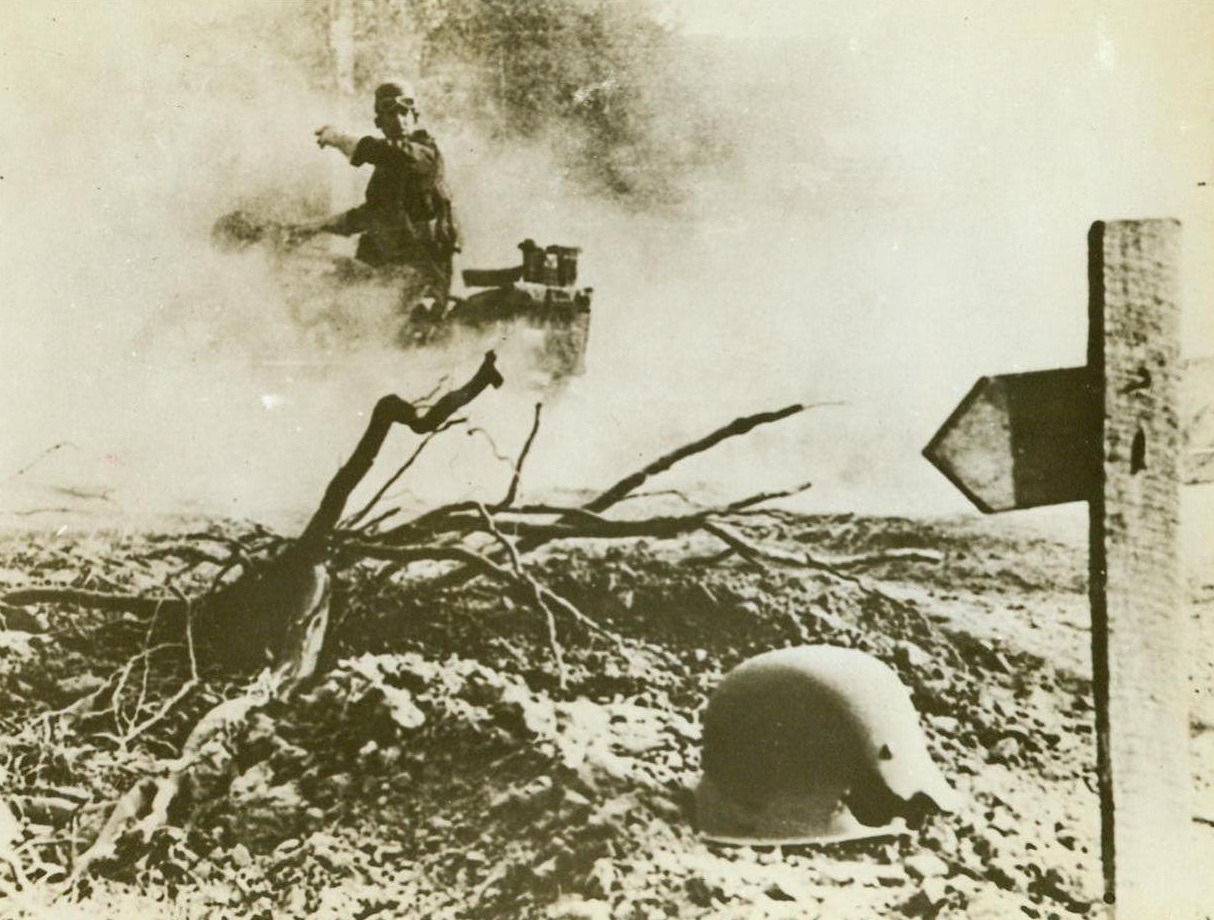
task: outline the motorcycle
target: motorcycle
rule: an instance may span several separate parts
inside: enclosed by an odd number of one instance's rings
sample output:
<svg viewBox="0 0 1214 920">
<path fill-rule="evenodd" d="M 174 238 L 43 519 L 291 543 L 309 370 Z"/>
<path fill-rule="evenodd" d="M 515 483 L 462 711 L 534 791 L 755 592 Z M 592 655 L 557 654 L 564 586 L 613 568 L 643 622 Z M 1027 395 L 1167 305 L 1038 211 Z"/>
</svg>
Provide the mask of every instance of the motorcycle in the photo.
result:
<svg viewBox="0 0 1214 920">
<path fill-rule="evenodd" d="M 556 381 L 584 373 L 593 288 L 578 286 L 579 247 L 559 245 L 540 246 L 529 238 L 518 244 L 520 262 L 507 268 L 462 270 L 464 294 L 436 297 L 430 284 L 409 266 L 372 267 L 353 258 L 332 255 L 313 224 L 282 221 L 240 208 L 218 219 L 212 229 L 212 241 L 219 250 L 232 253 L 260 251 L 268 255 L 294 319 L 326 345 L 355 345 L 371 340 L 403 349 L 441 347 L 457 338 L 475 338 L 480 344 L 499 348 L 516 337 L 529 343 L 538 370 Z"/>
</svg>

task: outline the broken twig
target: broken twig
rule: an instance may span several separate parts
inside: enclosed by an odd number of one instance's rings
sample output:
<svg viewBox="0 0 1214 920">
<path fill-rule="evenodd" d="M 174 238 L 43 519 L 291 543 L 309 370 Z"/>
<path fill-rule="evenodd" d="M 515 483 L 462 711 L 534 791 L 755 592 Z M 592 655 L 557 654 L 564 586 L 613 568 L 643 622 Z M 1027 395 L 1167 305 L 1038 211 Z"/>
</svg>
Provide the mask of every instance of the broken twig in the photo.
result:
<svg viewBox="0 0 1214 920">
<path fill-rule="evenodd" d="M 367 428 L 351 456 L 329 483 L 319 507 L 297 542 L 298 549 L 312 561 L 323 556 L 325 542 L 339 522 L 349 496 L 369 470 L 393 424 L 402 424 L 419 434 L 432 432 L 489 386 L 498 387 L 504 382 L 496 368 L 494 352 L 488 351 L 474 376 L 466 384 L 443 395 L 425 413 L 420 413 L 412 404 L 393 394 L 382 397 L 376 405 Z"/>
</svg>

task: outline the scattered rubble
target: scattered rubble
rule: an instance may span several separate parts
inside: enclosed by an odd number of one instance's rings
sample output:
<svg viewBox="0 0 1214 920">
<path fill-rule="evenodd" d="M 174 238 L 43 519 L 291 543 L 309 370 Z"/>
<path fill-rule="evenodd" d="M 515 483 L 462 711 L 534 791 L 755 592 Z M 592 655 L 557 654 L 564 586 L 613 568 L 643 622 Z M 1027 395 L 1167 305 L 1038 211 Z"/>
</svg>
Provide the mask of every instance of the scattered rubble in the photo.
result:
<svg viewBox="0 0 1214 920">
<path fill-rule="evenodd" d="M 786 515 L 755 515 L 747 536 L 770 546 L 836 558 L 868 548 L 909 547 L 940 553 L 939 562 L 878 561 L 853 583 L 808 569 L 762 567 L 740 556 L 705 567 L 698 538 L 573 543 L 544 549 L 530 564 L 536 575 L 605 631 L 562 625 L 563 661 L 558 667 L 542 620 L 482 582 L 397 591 L 384 563 L 364 562 L 349 569 L 334 592 L 334 620 L 343 623 L 321 677 L 234 727 L 212 770 L 198 770 L 185 822 L 159 828 L 148 846 L 101 863 L 69 893 L 97 917 L 136 896 L 158 902 L 162 916 L 655 918 L 660 917 L 1069 917 L 1095 915 L 1100 883 L 1090 688 L 1087 678 L 1019 649 L 1012 634 L 995 649 L 936 616 L 935 596 L 947 592 L 956 604 L 1019 603 L 1023 631 L 1045 629 L 1051 611 L 1082 591 L 1080 552 L 1065 546 L 981 534 L 963 540 L 968 524 Z M 708 845 L 696 836 L 691 791 L 699 777 L 699 713 L 722 673 L 755 652 L 810 640 L 867 650 L 893 666 L 911 690 L 934 756 L 967 802 L 958 814 L 935 816 L 909 837 L 828 846 L 755 848 Z M 36 605 L 25 609 L 45 630 L 0 646 L 0 686 L 5 736 L 0 742 L 0 880 L 19 905 L 62 885 L 133 770 L 177 750 L 194 720 L 240 684 L 201 683 L 141 734 L 128 731 L 178 692 L 189 677 L 184 648 L 143 648 L 146 624 L 111 612 Z M 0 566 L 41 580 L 53 572 L 72 585 L 95 579 L 137 590 L 164 587 L 165 569 L 146 561 L 182 534 L 23 535 L 0 548 Z M 212 524 L 212 533 L 234 540 L 249 537 L 238 526 Z M 196 571 L 182 567 L 174 583 L 187 594 Z M 997 559 L 1018 559 L 1015 579 Z"/>
</svg>

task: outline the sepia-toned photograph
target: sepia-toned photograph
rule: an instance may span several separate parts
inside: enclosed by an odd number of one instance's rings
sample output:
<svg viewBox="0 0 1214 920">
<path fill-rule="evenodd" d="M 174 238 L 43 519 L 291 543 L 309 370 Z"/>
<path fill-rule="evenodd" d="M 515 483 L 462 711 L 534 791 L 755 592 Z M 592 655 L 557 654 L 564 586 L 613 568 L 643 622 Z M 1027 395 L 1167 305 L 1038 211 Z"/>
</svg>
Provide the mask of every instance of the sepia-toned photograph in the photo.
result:
<svg viewBox="0 0 1214 920">
<path fill-rule="evenodd" d="M 1214 142 L 1214 6 L 1202 0 L 175 0 L 0 0 L 0 917 L 64 920 L 666 920 L 1197 920 L 1214 917 Z"/>
</svg>

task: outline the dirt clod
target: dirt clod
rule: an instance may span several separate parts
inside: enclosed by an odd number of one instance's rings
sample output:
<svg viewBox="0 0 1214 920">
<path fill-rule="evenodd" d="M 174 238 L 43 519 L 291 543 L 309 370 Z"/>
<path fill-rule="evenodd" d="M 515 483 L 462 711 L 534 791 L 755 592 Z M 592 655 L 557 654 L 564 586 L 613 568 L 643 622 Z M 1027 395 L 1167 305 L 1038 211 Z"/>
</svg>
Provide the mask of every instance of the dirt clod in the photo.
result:
<svg viewBox="0 0 1214 920">
<path fill-rule="evenodd" d="M 902 560 L 871 566 L 858 584 L 809 569 L 758 568 L 737 557 L 705 567 L 703 539 L 555 546 L 528 560 L 532 574 L 620 640 L 618 644 L 572 621 L 557 621 L 564 684 L 544 620 L 482 582 L 446 589 L 393 577 L 377 564 L 352 564 L 335 580 L 333 617 L 342 624 L 320 674 L 287 701 L 273 703 L 224 736 L 192 792 L 189 810 L 151 850 L 142 845 L 98 865 L 89 883 L 172 904 L 178 915 L 240 917 L 549 918 L 553 920 L 635 920 L 672 917 L 989 917 L 1092 913 L 1100 888 L 1090 687 L 1080 662 L 1086 637 L 1069 628 L 1051 632 L 1049 611 L 1084 604 L 1081 552 L 1069 545 L 1022 538 L 984 524 L 778 515 L 748 524 L 770 547 L 831 558 L 908 545 L 940 556 L 922 567 Z M 696 835 L 691 793 L 700 779 L 700 714 L 723 673 L 753 654 L 809 641 L 863 649 L 896 668 L 919 710 L 932 754 L 963 799 L 957 814 L 934 814 L 903 839 L 825 846 L 749 848 L 709 845 Z M 177 754 L 190 725 L 238 685 L 210 675 L 145 728 L 132 734 L 191 678 L 188 650 L 181 644 L 143 648 L 148 624 L 105 612 L 38 606 L 28 610 L 47 630 L 17 654 L 0 643 L 0 711 L 14 730 L 0 740 L 0 802 L 54 798 L 58 808 L 12 814 L 0 831 L 22 850 L 31 884 L 50 883 L 69 863 L 71 834 L 92 834 L 133 773 Z M 167 535 L 111 535 L 102 554 L 91 539 L 49 534 L 0 544 L 0 568 L 21 572 L 86 555 L 116 585 L 150 577 L 140 560 Z M 219 524 L 224 538 L 247 538 L 237 525 Z"/>
</svg>

